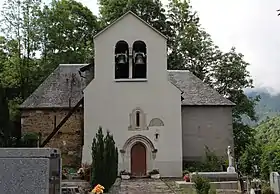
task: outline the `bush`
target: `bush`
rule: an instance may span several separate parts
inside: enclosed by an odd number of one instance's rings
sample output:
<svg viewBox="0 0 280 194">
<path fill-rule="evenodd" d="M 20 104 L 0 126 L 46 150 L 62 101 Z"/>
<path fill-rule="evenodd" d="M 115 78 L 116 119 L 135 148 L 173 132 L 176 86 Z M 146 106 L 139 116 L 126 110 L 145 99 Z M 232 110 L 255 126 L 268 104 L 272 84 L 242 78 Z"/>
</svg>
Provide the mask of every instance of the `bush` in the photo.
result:
<svg viewBox="0 0 280 194">
<path fill-rule="evenodd" d="M 185 167 L 183 176 L 188 173 L 193 172 L 218 172 L 222 170 L 222 165 L 225 165 L 226 163 L 227 162 L 222 159 L 224 158 L 219 157 L 212 151 L 206 146 L 205 147 L 205 155 L 202 161 L 188 162 L 184 162 L 184 167 Z"/>
<path fill-rule="evenodd" d="M 38 147 L 38 143 L 39 137 L 37 133 L 31 132 L 27 132 L 29 133 L 26 133 L 22 136 L 21 141 L 21 147 Z"/>
<path fill-rule="evenodd" d="M 196 189 L 197 194 L 209 194 L 210 188 L 210 182 L 205 178 L 196 174 L 193 179 L 195 189 Z"/>
<path fill-rule="evenodd" d="M 96 136 L 93 140 L 92 147 L 92 163 L 91 182 L 91 186 L 94 187 L 98 184 L 102 185 L 105 187 L 105 191 L 109 191 L 108 190 L 114 183 L 118 173 L 118 151 L 115 145 L 115 143 L 112 135 L 108 132 L 107 133 L 106 137 L 104 137 L 102 130 L 102 128 L 100 127 Z"/>
<path fill-rule="evenodd" d="M 274 193 L 271 189 L 269 184 L 262 184 L 261 191 L 262 194 L 274 194 Z"/>
<path fill-rule="evenodd" d="M 154 169 L 148 173 L 150 174 L 148 175 L 154 175 L 159 174 L 159 170 L 155 169 Z"/>
</svg>

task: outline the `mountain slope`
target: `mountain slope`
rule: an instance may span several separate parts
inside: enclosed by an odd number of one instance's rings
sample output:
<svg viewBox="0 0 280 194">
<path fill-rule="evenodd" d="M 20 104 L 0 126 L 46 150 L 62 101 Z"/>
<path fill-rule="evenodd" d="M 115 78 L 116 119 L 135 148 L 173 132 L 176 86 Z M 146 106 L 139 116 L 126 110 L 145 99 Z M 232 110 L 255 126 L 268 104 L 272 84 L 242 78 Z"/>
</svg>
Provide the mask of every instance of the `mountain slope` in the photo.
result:
<svg viewBox="0 0 280 194">
<path fill-rule="evenodd" d="M 265 120 L 267 121 L 263 121 L 255 128 L 256 132 L 256 136 L 257 140 L 258 140 L 264 144 L 271 143 L 275 143 L 279 141 L 280 144 L 280 116 L 278 116 Z"/>
<path fill-rule="evenodd" d="M 267 119 L 268 118 L 274 117 L 280 115 L 280 94 L 276 95 L 271 95 L 267 90 L 263 89 L 264 90 L 247 91 L 246 94 L 249 97 L 256 97 L 258 94 L 261 98 L 259 102 L 255 107 L 257 115 L 259 120 L 257 123 L 253 122 L 246 121 L 246 119 L 243 121 L 250 124 L 251 125 L 255 125 Z"/>
</svg>

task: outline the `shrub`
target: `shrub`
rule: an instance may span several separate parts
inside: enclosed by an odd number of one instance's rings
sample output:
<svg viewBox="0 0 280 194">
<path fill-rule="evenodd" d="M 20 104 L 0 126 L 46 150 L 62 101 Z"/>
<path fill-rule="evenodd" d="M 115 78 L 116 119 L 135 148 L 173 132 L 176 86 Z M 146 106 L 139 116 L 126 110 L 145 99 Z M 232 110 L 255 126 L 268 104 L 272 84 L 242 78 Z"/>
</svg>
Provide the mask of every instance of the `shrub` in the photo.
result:
<svg viewBox="0 0 280 194">
<path fill-rule="evenodd" d="M 124 170 L 123 170 L 119 173 L 122 175 L 129 175 L 130 177 L 131 173 Z"/>
<path fill-rule="evenodd" d="M 103 185 L 105 187 L 105 191 L 109 191 L 108 190 L 114 183 L 118 173 L 117 171 L 118 169 L 118 151 L 115 145 L 115 143 L 112 135 L 108 132 L 107 133 L 106 137 L 104 137 L 101 126 L 97 133 L 95 138 L 93 139 L 92 148 L 92 161 L 91 182 L 91 186 L 93 187 L 99 184 Z"/>
<path fill-rule="evenodd" d="M 269 184 L 262 184 L 261 189 L 261 193 L 264 194 L 274 194 L 274 193 L 271 189 Z"/>
<path fill-rule="evenodd" d="M 210 182 L 205 178 L 196 174 L 193 179 L 195 189 L 196 189 L 197 194 L 209 194 L 210 188 Z"/>
<path fill-rule="evenodd" d="M 33 132 L 30 132 L 26 133 L 22 136 L 21 141 L 21 147 L 38 147 L 38 145 L 39 135 L 37 133 Z"/>
<path fill-rule="evenodd" d="M 185 167 L 183 176 L 188 173 L 191 172 L 218 172 L 222 170 L 222 166 L 226 164 L 226 161 L 221 157 L 219 157 L 212 151 L 206 146 L 205 147 L 205 155 L 202 161 L 197 161 L 193 162 L 189 161 L 188 162 L 184 162 L 184 167 Z"/>
<path fill-rule="evenodd" d="M 148 173 L 150 174 L 148 175 L 152 175 L 159 174 L 159 170 L 155 169 L 154 169 Z"/>
</svg>

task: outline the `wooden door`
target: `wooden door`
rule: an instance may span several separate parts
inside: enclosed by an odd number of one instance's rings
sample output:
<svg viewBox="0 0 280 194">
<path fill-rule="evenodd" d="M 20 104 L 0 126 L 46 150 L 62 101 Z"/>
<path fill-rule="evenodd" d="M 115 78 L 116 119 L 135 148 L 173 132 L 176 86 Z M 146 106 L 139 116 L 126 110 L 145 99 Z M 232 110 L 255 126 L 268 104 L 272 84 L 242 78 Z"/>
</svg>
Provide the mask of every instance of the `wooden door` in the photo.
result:
<svg viewBox="0 0 280 194">
<path fill-rule="evenodd" d="M 141 176 L 145 176 L 146 174 L 146 150 L 145 145 L 139 142 L 140 143 L 136 143 L 131 149 L 131 172 L 133 176 L 137 176 L 137 177 Z"/>
</svg>

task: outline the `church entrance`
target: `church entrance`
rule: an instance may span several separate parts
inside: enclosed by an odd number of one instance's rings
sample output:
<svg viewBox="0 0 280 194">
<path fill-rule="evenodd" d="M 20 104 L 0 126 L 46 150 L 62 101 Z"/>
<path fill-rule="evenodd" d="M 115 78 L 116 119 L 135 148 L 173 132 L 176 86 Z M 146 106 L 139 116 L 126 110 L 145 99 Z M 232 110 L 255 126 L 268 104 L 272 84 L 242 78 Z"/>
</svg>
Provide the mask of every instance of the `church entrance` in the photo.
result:
<svg viewBox="0 0 280 194">
<path fill-rule="evenodd" d="M 146 148 L 144 144 L 140 142 L 137 142 L 131 149 L 131 172 L 133 176 L 137 176 L 137 177 L 141 176 L 145 176 L 146 174 Z"/>
</svg>

